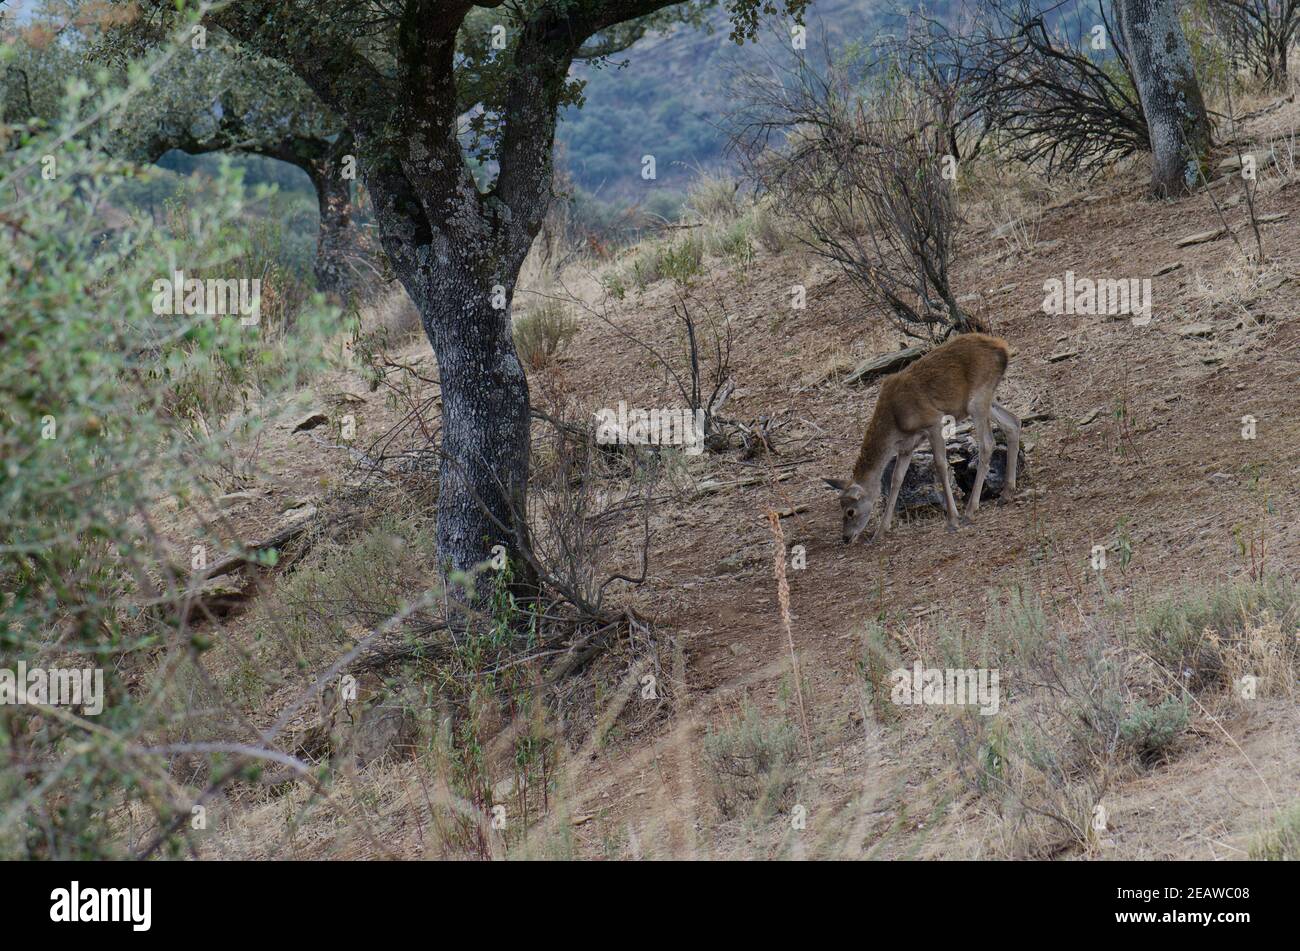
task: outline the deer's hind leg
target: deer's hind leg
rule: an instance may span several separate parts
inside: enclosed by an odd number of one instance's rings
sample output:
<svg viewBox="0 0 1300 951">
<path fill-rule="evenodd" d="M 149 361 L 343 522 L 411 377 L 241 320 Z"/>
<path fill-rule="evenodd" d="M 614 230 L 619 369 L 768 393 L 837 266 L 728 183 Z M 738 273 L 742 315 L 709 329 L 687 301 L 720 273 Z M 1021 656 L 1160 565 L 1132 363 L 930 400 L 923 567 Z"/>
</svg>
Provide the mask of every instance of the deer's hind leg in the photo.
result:
<svg viewBox="0 0 1300 951">
<path fill-rule="evenodd" d="M 979 454 L 976 477 L 966 504 L 965 516 L 968 520 L 975 515 L 979 508 L 982 491 L 994 449 L 994 441 L 992 432 L 990 400 L 971 406 L 970 411 Z"/>
<path fill-rule="evenodd" d="M 1006 436 L 1007 446 L 1007 456 L 1006 475 L 1001 497 L 1009 500 L 1014 495 L 1016 487 L 1021 421 L 1005 407 L 995 401 L 990 404 L 990 412 Z"/>
</svg>

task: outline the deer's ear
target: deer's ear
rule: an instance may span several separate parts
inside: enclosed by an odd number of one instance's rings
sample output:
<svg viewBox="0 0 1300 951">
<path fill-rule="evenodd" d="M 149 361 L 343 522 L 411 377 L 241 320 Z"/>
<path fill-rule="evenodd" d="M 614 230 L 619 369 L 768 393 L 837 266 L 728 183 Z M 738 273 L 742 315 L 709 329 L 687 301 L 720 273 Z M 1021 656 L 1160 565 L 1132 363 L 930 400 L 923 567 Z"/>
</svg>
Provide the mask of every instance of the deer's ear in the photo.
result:
<svg viewBox="0 0 1300 951">
<path fill-rule="evenodd" d="M 822 480 L 832 489 L 838 492 L 843 492 L 847 487 L 846 483 L 839 479 L 825 478 Z"/>
</svg>

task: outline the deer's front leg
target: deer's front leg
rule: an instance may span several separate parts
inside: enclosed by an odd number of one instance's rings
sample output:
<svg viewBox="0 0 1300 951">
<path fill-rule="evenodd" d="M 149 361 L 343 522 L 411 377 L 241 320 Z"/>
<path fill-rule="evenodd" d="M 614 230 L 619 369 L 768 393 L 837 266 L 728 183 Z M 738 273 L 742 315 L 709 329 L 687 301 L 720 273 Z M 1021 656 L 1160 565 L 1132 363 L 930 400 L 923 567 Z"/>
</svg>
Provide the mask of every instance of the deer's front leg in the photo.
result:
<svg viewBox="0 0 1300 951">
<path fill-rule="evenodd" d="M 899 494 L 909 467 L 912 455 L 913 444 L 899 451 L 896 459 L 889 494 L 881 521 L 872 537 L 873 542 L 879 542 L 890 529 L 897 498 Z"/>
<path fill-rule="evenodd" d="M 937 480 L 943 491 L 947 520 L 947 531 L 957 532 L 959 521 L 958 511 L 954 498 L 951 483 L 951 475 L 946 456 L 946 441 L 943 435 L 942 422 L 929 429 L 929 439 L 932 450 Z"/>
</svg>

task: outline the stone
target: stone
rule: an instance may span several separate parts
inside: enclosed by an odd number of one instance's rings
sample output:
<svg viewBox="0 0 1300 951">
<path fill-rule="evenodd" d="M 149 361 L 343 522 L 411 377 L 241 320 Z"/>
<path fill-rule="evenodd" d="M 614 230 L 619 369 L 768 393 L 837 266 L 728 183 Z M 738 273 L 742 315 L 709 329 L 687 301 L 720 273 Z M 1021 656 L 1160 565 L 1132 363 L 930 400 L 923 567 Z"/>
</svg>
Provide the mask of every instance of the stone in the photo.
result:
<svg viewBox="0 0 1300 951">
<path fill-rule="evenodd" d="M 216 500 L 218 504 L 224 508 L 228 508 L 233 507 L 241 503 L 252 501 L 258 497 L 257 492 L 247 491 L 237 491 L 218 496 Z"/>
<path fill-rule="evenodd" d="M 1175 241 L 1175 247 L 1181 248 L 1212 241 L 1223 237 L 1227 235 L 1227 229 L 1222 227 L 1209 231 L 1200 232 L 1188 235 Z"/>
<path fill-rule="evenodd" d="M 745 561 L 743 553 L 739 552 L 735 552 L 721 559 L 715 567 L 715 574 L 725 574 L 737 572 L 743 568 Z"/>
<path fill-rule="evenodd" d="M 283 511 L 282 514 L 288 521 L 298 521 L 315 515 L 317 511 L 317 507 L 308 500 L 300 500 L 293 505 Z"/>
<path fill-rule="evenodd" d="M 1245 151 L 1240 154 L 1234 154 L 1225 158 L 1218 163 L 1218 170 L 1221 175 L 1240 171 L 1248 157 L 1254 159 L 1255 172 L 1271 166 L 1277 158 L 1271 148 L 1265 149 Z"/>
</svg>

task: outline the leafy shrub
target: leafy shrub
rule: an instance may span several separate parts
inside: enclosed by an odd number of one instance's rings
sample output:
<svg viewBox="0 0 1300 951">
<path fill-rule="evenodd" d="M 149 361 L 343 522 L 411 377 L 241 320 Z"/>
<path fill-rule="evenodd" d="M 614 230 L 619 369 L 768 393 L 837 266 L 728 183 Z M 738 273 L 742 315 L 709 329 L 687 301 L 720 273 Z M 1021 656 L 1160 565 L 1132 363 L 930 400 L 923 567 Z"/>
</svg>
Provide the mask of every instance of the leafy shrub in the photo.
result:
<svg viewBox="0 0 1300 951">
<path fill-rule="evenodd" d="M 1148 763 L 1164 755 L 1187 728 L 1189 719 L 1189 712 L 1186 703 L 1179 698 L 1168 697 L 1158 707 L 1152 707 L 1141 699 L 1134 703 L 1119 724 L 1119 735 L 1122 742 L 1138 756 L 1141 761 Z"/>
<path fill-rule="evenodd" d="M 786 718 L 767 718 L 746 698 L 737 717 L 717 731 L 710 729 L 704 741 L 703 760 L 710 773 L 715 800 L 723 815 L 736 816 L 742 807 L 748 806 L 756 817 L 764 817 L 790 805 L 796 782 L 797 738 L 795 727 Z"/>
<path fill-rule="evenodd" d="M 8 151 L 0 172 L 0 296 L 6 303 L 0 346 L 0 610 L 0 650 L 5 666 L 98 670 L 103 678 L 103 711 L 96 715 L 83 706 L 0 705 L 1 849 L 6 857 L 65 859 L 121 856 L 120 824 L 129 813 L 144 852 L 178 848 L 193 802 L 172 774 L 172 757 L 150 741 L 179 725 L 152 699 L 197 663 L 208 643 L 183 618 L 189 544 L 205 538 L 185 538 L 186 564 L 181 568 L 159 538 L 151 517 L 165 505 L 181 512 L 204 491 L 205 465 L 229 456 L 229 434 L 261 425 L 257 417 L 240 416 L 217 428 L 174 425 L 176 390 L 214 367 L 255 366 L 268 352 L 259 327 L 242 326 L 237 316 L 156 314 L 150 288 L 180 261 L 191 274 L 211 263 L 195 245 L 118 215 L 106 231 L 105 203 L 132 168 L 107 160 L 82 119 L 101 105 L 84 84 L 75 85 L 62 122 L 46 132 L 10 127 Z M 248 206 L 236 180 L 219 179 L 193 218 L 227 240 L 226 254 L 250 255 L 238 210 Z M 301 346 L 282 356 L 269 393 L 297 388 L 319 364 L 309 335 L 324 326 L 315 315 L 302 315 Z M 58 155 L 55 178 L 41 176 L 46 155 Z"/>
<path fill-rule="evenodd" d="M 676 243 L 655 245 L 640 254 L 633 262 L 632 277 L 638 288 L 643 289 L 660 280 L 671 280 L 683 286 L 691 284 L 692 279 L 703 273 L 704 245 L 697 239 L 690 237 Z"/>
</svg>

